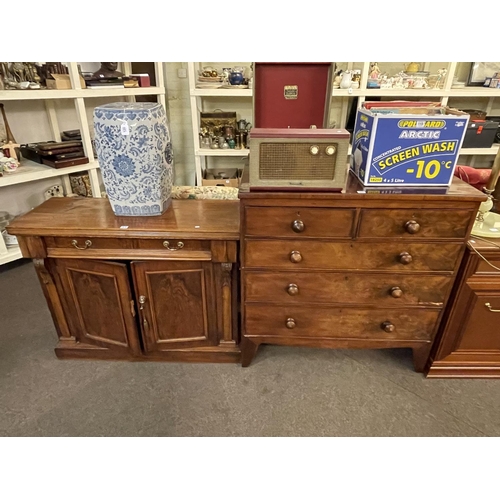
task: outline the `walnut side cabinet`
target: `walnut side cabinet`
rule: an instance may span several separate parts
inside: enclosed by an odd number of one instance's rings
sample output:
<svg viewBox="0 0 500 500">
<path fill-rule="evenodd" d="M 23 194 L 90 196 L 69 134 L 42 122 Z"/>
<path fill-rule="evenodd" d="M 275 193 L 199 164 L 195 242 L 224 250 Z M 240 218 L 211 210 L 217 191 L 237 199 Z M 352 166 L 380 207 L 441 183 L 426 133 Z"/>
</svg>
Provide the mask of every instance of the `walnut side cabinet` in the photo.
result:
<svg viewBox="0 0 500 500">
<path fill-rule="evenodd" d="M 9 231 L 18 236 L 23 256 L 32 258 L 58 333 L 59 341 L 55 350 L 57 357 L 65 358 L 235 362 L 240 361 L 237 306 L 238 285 L 237 254 L 239 235 L 239 202 L 234 200 L 172 200 L 172 206 L 160 217 L 115 217 L 107 199 L 52 198 L 17 220 L 9 227 Z"/>
</svg>

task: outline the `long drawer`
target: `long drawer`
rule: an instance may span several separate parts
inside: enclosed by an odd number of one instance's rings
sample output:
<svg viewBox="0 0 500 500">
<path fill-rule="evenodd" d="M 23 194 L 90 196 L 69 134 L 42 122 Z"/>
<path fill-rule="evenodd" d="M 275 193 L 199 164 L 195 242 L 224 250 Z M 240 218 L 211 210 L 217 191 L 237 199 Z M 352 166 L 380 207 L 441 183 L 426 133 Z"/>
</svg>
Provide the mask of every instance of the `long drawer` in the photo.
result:
<svg viewBox="0 0 500 500">
<path fill-rule="evenodd" d="M 159 259 L 187 259 L 210 260 L 211 256 L 210 247 L 210 241 L 196 240 L 162 239 L 117 238 L 71 237 L 44 237 L 49 257 L 105 258 L 134 258 L 141 256 Z"/>
<path fill-rule="evenodd" d="M 395 307 L 409 305 L 435 307 L 441 307 L 446 297 L 451 284 L 452 278 L 448 276 L 415 276 L 399 274 L 379 274 L 326 272 L 322 273 L 285 271 L 278 272 L 243 271 L 243 284 L 245 292 L 245 300 L 255 302 L 279 302 L 285 304 L 326 303 L 362 304 Z"/>
<path fill-rule="evenodd" d="M 465 238 L 470 219 L 477 214 L 469 210 L 459 210 L 393 209 L 367 209 L 362 211 L 358 237 L 365 237 L 372 238 L 399 237 L 413 239 L 428 238 L 451 239 L 449 238 L 461 239 Z"/>
<path fill-rule="evenodd" d="M 387 241 L 382 243 L 354 242 L 334 242 L 324 241 L 286 240 L 246 240 L 243 267 L 289 269 L 315 269 L 378 270 L 403 271 L 413 272 L 418 271 L 445 271 L 452 272 L 455 268 L 459 256 L 463 247 L 462 243 L 435 244 L 429 243 L 412 243 L 405 241 Z"/>
<path fill-rule="evenodd" d="M 247 336 L 289 336 L 327 338 L 343 338 L 381 340 L 395 339 L 404 340 L 430 340 L 433 336 L 436 324 L 440 311 L 435 309 L 378 309 L 356 308 L 339 308 L 311 306 L 271 306 L 246 303 L 245 308 L 245 327 Z"/>
<path fill-rule="evenodd" d="M 322 237 L 326 238 L 333 237 L 338 238 L 351 237 L 355 215 L 355 209 L 310 208 L 278 207 L 245 207 L 245 234 L 249 236 L 276 237 Z"/>
</svg>

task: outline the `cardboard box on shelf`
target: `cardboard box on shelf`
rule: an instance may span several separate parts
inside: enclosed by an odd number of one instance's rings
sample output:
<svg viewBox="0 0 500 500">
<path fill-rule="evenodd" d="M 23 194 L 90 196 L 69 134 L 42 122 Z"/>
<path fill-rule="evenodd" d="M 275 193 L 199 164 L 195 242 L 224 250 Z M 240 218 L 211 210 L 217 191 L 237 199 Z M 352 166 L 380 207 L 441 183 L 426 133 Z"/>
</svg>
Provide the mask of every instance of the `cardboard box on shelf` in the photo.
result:
<svg viewBox="0 0 500 500">
<path fill-rule="evenodd" d="M 239 169 L 224 169 L 226 170 L 215 171 L 205 171 L 204 176 L 202 180 L 202 186 L 213 186 L 234 187 L 239 188 L 241 180 L 241 175 L 242 171 Z M 222 174 L 220 173 L 224 172 L 226 178 L 207 178 L 207 176 L 214 175 L 216 176 Z"/>
<path fill-rule="evenodd" d="M 47 89 L 51 89 L 64 90 L 72 89 L 71 82 L 69 74 L 50 74 L 54 79 L 47 79 L 46 82 Z M 86 88 L 86 82 L 80 74 L 80 84 L 82 88 Z"/>
<path fill-rule="evenodd" d="M 137 78 L 140 87 L 149 87 L 151 86 L 149 74 L 131 74 L 130 77 L 134 77 Z"/>
</svg>

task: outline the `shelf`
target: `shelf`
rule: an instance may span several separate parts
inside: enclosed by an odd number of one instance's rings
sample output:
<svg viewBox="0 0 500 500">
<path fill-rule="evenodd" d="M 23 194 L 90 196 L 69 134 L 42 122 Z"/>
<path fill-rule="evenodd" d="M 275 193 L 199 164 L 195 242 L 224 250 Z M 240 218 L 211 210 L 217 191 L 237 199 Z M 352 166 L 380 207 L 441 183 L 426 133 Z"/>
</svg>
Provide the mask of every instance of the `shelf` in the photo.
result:
<svg viewBox="0 0 500 500">
<path fill-rule="evenodd" d="M 8 186 L 47 178 L 56 177 L 73 173 L 96 169 L 98 169 L 99 165 L 97 161 L 91 162 L 86 164 L 57 169 L 39 164 L 28 160 L 23 160 L 20 167 L 14 172 L 4 174 L 4 176 L 0 178 L 0 187 Z"/>
<path fill-rule="evenodd" d="M 427 96 L 432 97 L 439 97 L 446 95 L 442 89 L 369 89 L 332 89 L 332 97 L 350 97 L 363 96 L 367 97 L 384 96 L 397 96 L 399 97 L 404 96 L 423 97 Z"/>
<path fill-rule="evenodd" d="M 476 87 L 465 87 L 467 88 L 446 90 L 444 89 L 332 89 L 332 97 L 381 97 L 385 96 L 402 97 L 450 97 L 500 97 L 500 89 L 495 89 Z M 191 89 L 190 96 L 207 97 L 224 97 L 229 96 L 250 97 L 254 94 L 252 89 Z M 16 91 L 20 93 L 25 91 Z"/>
<path fill-rule="evenodd" d="M 200 156 L 215 156 L 222 157 L 226 156 L 231 157 L 241 157 L 248 156 L 249 152 L 249 149 L 235 149 L 231 150 L 231 149 L 227 150 L 213 149 L 215 150 L 209 149 L 195 149 L 195 155 Z"/>
<path fill-rule="evenodd" d="M 22 254 L 20 249 L 18 245 L 13 247 L 9 247 L 6 254 L 0 254 L 0 265 L 2 265 L 15 260 L 22 258 Z"/>
<path fill-rule="evenodd" d="M 460 89 L 453 89 L 446 91 L 442 91 L 444 96 L 455 97 L 500 97 L 500 89 L 487 88 L 477 87 L 467 87 Z"/>
<path fill-rule="evenodd" d="M 462 148 L 459 153 L 461 155 L 496 155 L 499 149 L 499 145 L 497 144 L 490 148 Z"/>
<path fill-rule="evenodd" d="M 332 89 L 332 97 L 381 97 L 385 96 L 402 97 L 420 97 L 425 98 L 426 96 L 431 97 L 500 97 L 500 89 L 479 88 L 472 88 L 468 88 L 444 90 L 445 89 Z"/>
<path fill-rule="evenodd" d="M 192 89 L 190 93 L 191 96 L 218 97 L 216 96 L 246 97 L 250 97 L 254 94 L 252 89 Z"/>
<path fill-rule="evenodd" d="M 39 90 L 4 90 L 0 91 L 0 101 L 15 100 L 59 99 L 78 98 L 108 97 L 147 95 L 156 95 L 165 93 L 165 87 L 160 87 L 116 88 L 104 88 L 84 89 L 52 90 L 43 89 Z"/>
</svg>

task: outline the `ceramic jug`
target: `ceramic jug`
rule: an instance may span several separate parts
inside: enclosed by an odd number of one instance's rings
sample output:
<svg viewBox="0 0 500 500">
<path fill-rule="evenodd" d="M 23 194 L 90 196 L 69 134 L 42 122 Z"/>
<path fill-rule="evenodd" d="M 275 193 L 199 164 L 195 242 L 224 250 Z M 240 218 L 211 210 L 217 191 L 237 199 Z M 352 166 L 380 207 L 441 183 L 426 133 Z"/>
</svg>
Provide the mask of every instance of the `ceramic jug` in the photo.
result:
<svg viewBox="0 0 500 500">
<path fill-rule="evenodd" d="M 231 85 L 241 85 L 243 82 L 244 78 L 243 73 L 242 71 L 233 69 L 230 74 L 229 77 L 229 81 Z"/>
<path fill-rule="evenodd" d="M 351 72 L 347 70 L 342 75 L 342 79 L 340 83 L 340 88 L 342 89 L 346 89 L 350 88 L 351 84 Z"/>
<path fill-rule="evenodd" d="M 419 71 L 419 64 L 414 62 L 412 62 L 408 64 L 405 70 L 406 73 L 415 73 Z"/>
</svg>

